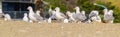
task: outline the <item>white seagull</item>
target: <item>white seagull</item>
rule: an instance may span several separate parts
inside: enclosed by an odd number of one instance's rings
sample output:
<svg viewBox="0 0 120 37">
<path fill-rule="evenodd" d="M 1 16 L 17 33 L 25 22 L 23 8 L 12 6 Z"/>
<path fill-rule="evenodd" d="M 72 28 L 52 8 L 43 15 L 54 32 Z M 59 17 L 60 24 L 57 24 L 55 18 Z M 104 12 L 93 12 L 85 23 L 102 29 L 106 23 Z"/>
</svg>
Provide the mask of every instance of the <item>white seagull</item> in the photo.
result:
<svg viewBox="0 0 120 37">
<path fill-rule="evenodd" d="M 23 21 L 28 22 L 29 22 L 28 14 L 26 13 L 24 13 Z"/>
<path fill-rule="evenodd" d="M 62 20 L 66 19 L 66 17 L 62 12 L 61 14 L 60 9 L 61 8 L 57 7 L 54 9 L 56 10 L 55 13 L 56 18 L 58 21 L 62 21 Z"/>
<path fill-rule="evenodd" d="M 43 22 L 43 17 L 40 16 L 35 13 L 34 12 L 31 6 L 30 5 L 27 9 L 29 10 L 29 14 L 30 22 L 37 22 L 41 23 L 42 20 Z"/>
<path fill-rule="evenodd" d="M 104 22 L 107 23 L 113 23 L 114 19 L 113 12 L 113 10 L 109 10 L 108 12 L 108 9 L 104 9 Z"/>
<path fill-rule="evenodd" d="M 51 20 L 54 19 L 55 19 L 60 22 L 63 21 L 63 23 L 66 18 L 66 17 L 62 12 L 61 14 L 60 9 L 61 8 L 57 7 L 56 6 L 55 11 L 53 9 L 51 17 L 48 19 L 48 23 L 49 21 L 51 24 Z"/>
<path fill-rule="evenodd" d="M 56 12 L 56 15 L 57 19 L 65 19 L 67 17 L 62 13 L 60 12 L 60 8 L 58 7 L 55 8 Z"/>
<path fill-rule="evenodd" d="M 75 15 L 72 17 L 76 18 L 74 19 L 78 21 L 76 22 L 82 22 L 86 19 L 85 12 L 85 11 L 80 12 L 80 11 L 79 7 L 75 7 L 76 11 Z"/>
<path fill-rule="evenodd" d="M 56 12 L 53 10 L 50 17 L 49 16 L 48 23 L 51 23 L 52 21 L 52 19 L 56 19 Z"/>
<path fill-rule="evenodd" d="M 4 17 L 5 22 L 6 21 L 10 21 L 11 20 L 11 16 L 9 14 L 5 14 Z"/>
<path fill-rule="evenodd" d="M 95 10 L 91 11 L 91 13 L 89 15 L 89 19 L 93 21 L 100 22 L 101 22 L 101 17 L 99 16 L 99 12 Z"/>
<path fill-rule="evenodd" d="M 76 14 L 74 13 L 69 12 L 71 11 L 67 11 L 66 14 L 68 17 L 69 22 L 75 22 L 76 21 L 74 17 L 72 17 Z"/>
</svg>

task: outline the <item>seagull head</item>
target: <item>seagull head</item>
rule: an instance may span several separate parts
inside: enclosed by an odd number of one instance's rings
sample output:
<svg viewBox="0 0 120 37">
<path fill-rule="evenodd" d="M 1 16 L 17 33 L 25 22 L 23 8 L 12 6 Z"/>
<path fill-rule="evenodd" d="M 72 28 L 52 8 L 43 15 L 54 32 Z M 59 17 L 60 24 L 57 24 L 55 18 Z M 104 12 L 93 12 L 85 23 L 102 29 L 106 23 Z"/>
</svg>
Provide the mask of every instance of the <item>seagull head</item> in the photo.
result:
<svg viewBox="0 0 120 37">
<path fill-rule="evenodd" d="M 37 13 L 41 13 L 38 9 L 36 12 Z"/>
<path fill-rule="evenodd" d="M 24 13 L 24 16 L 27 16 L 27 13 Z"/>
<path fill-rule="evenodd" d="M 81 13 L 85 15 L 85 11 L 81 11 L 83 12 Z"/>
<path fill-rule="evenodd" d="M 38 9 L 36 12 L 37 15 L 40 15 L 40 11 Z"/>
<path fill-rule="evenodd" d="M 56 13 L 58 11 L 60 11 L 60 9 L 61 8 L 57 7 L 55 9 Z"/>
<path fill-rule="evenodd" d="M 71 15 L 70 11 L 67 11 L 66 13 L 69 17 Z"/>
<path fill-rule="evenodd" d="M 80 8 L 78 6 L 74 8 L 76 11 L 76 13 L 80 13 L 79 9 L 80 11 Z"/>
<path fill-rule="evenodd" d="M 106 7 L 103 11 L 105 15 L 108 11 L 108 10 Z"/>
<path fill-rule="evenodd" d="M 73 9 L 77 10 L 80 10 L 78 6 Z"/>
<path fill-rule="evenodd" d="M 31 10 L 33 8 L 30 6 L 26 9 Z"/>
<path fill-rule="evenodd" d="M 70 14 L 70 11 L 67 11 L 66 14 Z"/>
<path fill-rule="evenodd" d="M 108 14 L 113 15 L 113 10 L 109 10 Z"/>
</svg>

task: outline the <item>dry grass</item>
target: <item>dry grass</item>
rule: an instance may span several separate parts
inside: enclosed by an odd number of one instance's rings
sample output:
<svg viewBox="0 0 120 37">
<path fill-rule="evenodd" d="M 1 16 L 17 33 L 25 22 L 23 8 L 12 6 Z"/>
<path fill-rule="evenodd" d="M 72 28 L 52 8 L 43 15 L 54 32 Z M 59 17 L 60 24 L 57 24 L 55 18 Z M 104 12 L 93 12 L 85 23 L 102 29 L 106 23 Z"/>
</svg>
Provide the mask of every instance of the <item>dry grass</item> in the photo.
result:
<svg viewBox="0 0 120 37">
<path fill-rule="evenodd" d="M 83 23 L 79 24 L 75 23 L 70 23 L 66 24 L 62 23 L 40 23 L 42 24 L 35 23 L 31 23 L 20 21 L 6 21 L 0 20 L 0 37 L 120 37 L 120 24 L 111 24 L 97 23 L 93 23 L 87 24 Z"/>
</svg>

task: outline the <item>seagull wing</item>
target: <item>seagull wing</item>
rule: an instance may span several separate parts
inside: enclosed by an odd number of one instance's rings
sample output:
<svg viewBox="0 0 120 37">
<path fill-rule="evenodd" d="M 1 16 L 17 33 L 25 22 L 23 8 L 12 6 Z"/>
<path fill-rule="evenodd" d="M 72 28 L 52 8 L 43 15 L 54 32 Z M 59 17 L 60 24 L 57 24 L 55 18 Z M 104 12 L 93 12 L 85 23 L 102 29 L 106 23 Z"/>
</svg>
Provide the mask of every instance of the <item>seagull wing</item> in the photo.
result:
<svg viewBox="0 0 120 37">
<path fill-rule="evenodd" d="M 43 19 L 44 18 L 36 14 L 34 14 L 34 16 L 38 21 L 42 21 Z"/>
<path fill-rule="evenodd" d="M 59 14 L 65 18 L 67 17 L 62 13 Z"/>
<path fill-rule="evenodd" d="M 86 16 L 83 14 L 79 14 L 77 15 L 76 15 L 79 20 L 82 21 L 86 19 Z"/>
<path fill-rule="evenodd" d="M 114 20 L 114 17 L 111 15 L 105 15 L 104 20 Z"/>
</svg>

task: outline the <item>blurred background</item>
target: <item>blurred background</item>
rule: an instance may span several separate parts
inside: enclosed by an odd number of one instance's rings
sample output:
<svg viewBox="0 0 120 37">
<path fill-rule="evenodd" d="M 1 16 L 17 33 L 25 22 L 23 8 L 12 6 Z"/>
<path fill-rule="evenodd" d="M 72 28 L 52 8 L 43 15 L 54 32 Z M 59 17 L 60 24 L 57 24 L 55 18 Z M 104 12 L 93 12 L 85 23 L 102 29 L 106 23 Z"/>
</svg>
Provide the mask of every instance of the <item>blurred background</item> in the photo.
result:
<svg viewBox="0 0 120 37">
<path fill-rule="evenodd" d="M 49 3 L 50 3 L 50 5 L 53 9 L 57 6 L 61 8 L 61 11 L 66 12 L 64 11 L 70 10 L 71 11 L 75 11 L 72 9 L 76 6 L 79 6 L 81 10 L 85 10 L 87 14 L 85 15 L 87 15 L 93 10 L 99 10 L 99 12 L 102 18 L 103 18 L 103 9 L 105 8 L 98 6 L 97 6 L 92 3 L 98 3 L 96 4 L 102 5 L 108 8 L 109 9 L 110 9 L 114 10 L 114 14 L 115 18 L 114 22 L 116 23 L 120 23 L 120 5 L 119 4 L 120 0 L 43 0 L 45 1 Z"/>
</svg>

